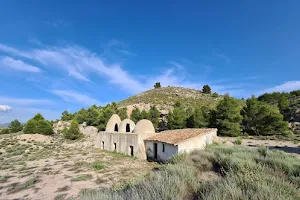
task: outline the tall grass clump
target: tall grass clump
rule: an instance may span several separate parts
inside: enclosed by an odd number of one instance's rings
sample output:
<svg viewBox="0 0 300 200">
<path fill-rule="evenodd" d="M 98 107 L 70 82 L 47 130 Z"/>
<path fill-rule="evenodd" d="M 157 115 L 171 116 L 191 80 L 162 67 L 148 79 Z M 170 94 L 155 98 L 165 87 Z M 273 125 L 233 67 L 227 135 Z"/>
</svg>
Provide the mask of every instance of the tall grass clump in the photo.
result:
<svg viewBox="0 0 300 200">
<path fill-rule="evenodd" d="M 207 200 L 230 199 L 247 199 L 262 200 L 273 199 L 277 200 L 282 199 L 300 199 L 300 174 L 299 159 L 282 152 L 263 149 L 263 147 L 257 148 L 249 148 L 240 146 L 228 147 L 220 145 L 211 145 L 205 150 L 199 150 L 186 154 L 177 155 L 171 159 L 171 163 L 163 165 L 157 170 L 151 172 L 139 180 L 127 183 L 121 187 L 103 190 L 83 190 L 80 194 L 80 199 L 85 200 L 89 199 L 118 200 L 118 199 L 135 200 L 141 199 L 145 200 L 156 199 L 160 200 L 167 199 L 203 199 Z M 211 173 L 215 174 L 215 178 L 203 178 L 205 173 Z"/>
</svg>

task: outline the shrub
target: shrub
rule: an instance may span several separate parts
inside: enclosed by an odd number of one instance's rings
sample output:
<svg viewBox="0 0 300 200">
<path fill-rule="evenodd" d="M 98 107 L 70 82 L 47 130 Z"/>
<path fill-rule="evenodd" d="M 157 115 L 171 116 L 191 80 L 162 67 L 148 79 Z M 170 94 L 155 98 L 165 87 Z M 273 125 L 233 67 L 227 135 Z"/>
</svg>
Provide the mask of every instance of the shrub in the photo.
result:
<svg viewBox="0 0 300 200">
<path fill-rule="evenodd" d="M 243 144 L 242 143 L 242 140 L 238 138 L 238 140 L 237 138 L 234 142 L 234 144 L 239 145 Z"/>
<path fill-rule="evenodd" d="M 8 128 L 4 128 L 0 130 L 0 134 L 9 134 L 10 133 L 10 129 Z"/>
<path fill-rule="evenodd" d="M 15 120 L 11 122 L 9 126 L 10 129 L 12 133 L 18 132 L 22 130 L 23 128 L 22 124 L 17 120 Z"/>
<path fill-rule="evenodd" d="M 37 124 L 38 124 L 36 120 L 34 119 L 30 119 L 30 121 L 29 119 L 25 125 L 24 130 L 23 130 L 25 134 L 33 134 L 37 133 Z"/>
<path fill-rule="evenodd" d="M 92 167 L 96 170 L 101 170 L 105 168 L 105 166 L 99 161 L 95 161 L 94 163 L 93 161 Z"/>
<path fill-rule="evenodd" d="M 64 129 L 62 132 L 65 138 L 68 139 L 74 140 L 77 139 L 81 138 L 83 136 L 80 132 L 79 125 L 77 121 L 76 120 L 72 120 L 71 124 L 69 129 Z"/>
<path fill-rule="evenodd" d="M 46 135 L 52 135 L 54 133 L 51 126 L 48 122 L 44 120 L 41 120 L 37 122 L 37 133 L 43 134 Z"/>
</svg>

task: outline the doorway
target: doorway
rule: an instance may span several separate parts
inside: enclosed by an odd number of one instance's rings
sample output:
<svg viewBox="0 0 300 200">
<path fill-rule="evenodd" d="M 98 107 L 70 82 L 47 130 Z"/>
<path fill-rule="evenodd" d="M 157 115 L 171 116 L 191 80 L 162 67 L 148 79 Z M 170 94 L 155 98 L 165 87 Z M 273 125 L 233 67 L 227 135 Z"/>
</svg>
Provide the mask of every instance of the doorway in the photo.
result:
<svg viewBox="0 0 300 200">
<path fill-rule="evenodd" d="M 153 146 L 154 152 L 154 159 L 157 160 L 157 156 L 158 158 L 157 153 L 157 143 L 152 144 L 155 146 Z"/>
<path fill-rule="evenodd" d="M 117 146 L 115 142 L 114 144 L 114 151 L 118 150 L 117 149 Z"/>
<path fill-rule="evenodd" d="M 126 124 L 126 132 L 130 132 L 130 124 Z"/>
<path fill-rule="evenodd" d="M 130 146 L 130 153 L 131 157 L 134 157 L 134 150 L 133 146 Z"/>
<path fill-rule="evenodd" d="M 116 122 L 114 129 L 115 132 L 118 132 L 118 124 Z"/>
<path fill-rule="evenodd" d="M 102 149 L 104 149 L 104 141 L 102 141 Z"/>
</svg>

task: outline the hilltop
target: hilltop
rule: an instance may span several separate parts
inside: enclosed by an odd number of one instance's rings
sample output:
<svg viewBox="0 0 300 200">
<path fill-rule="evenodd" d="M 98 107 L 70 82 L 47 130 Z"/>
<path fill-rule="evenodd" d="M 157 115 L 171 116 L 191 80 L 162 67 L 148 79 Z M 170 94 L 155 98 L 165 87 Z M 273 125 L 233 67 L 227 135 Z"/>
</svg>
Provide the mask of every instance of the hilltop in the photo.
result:
<svg viewBox="0 0 300 200">
<path fill-rule="evenodd" d="M 142 110 L 149 110 L 151 105 L 155 105 L 161 113 L 167 113 L 173 109 L 173 105 L 178 101 L 181 102 L 184 107 L 193 107 L 197 105 L 202 106 L 215 107 L 218 102 L 224 97 L 216 93 L 210 94 L 206 94 L 199 90 L 192 89 L 188 88 L 178 87 L 168 86 L 170 87 L 164 87 L 152 89 L 126 99 L 118 103 L 118 107 L 127 107 L 129 114 L 135 106 Z"/>
</svg>

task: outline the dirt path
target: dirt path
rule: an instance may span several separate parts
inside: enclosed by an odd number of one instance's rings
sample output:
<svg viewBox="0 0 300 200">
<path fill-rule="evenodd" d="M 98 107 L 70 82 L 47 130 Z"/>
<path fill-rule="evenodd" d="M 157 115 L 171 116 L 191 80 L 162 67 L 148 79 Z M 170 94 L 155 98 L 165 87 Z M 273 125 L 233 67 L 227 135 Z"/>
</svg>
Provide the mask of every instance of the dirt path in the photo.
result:
<svg viewBox="0 0 300 200">
<path fill-rule="evenodd" d="M 95 149 L 89 145 L 83 145 L 76 143 L 66 142 L 60 138 L 45 136 L 36 134 L 34 135 L 22 135 L 0 138 L 0 193 L 1 199 L 59 199 L 76 198 L 82 189 L 107 188 L 147 173 L 154 167 L 153 164 L 126 156 L 122 154 L 107 152 Z M 88 141 L 82 141 L 84 144 Z"/>
<path fill-rule="evenodd" d="M 266 140 L 246 139 L 241 139 L 243 145 L 251 147 L 265 146 L 269 148 L 271 150 L 276 149 L 284 151 L 293 155 L 300 158 L 300 143 L 295 143 L 291 141 L 270 140 Z M 228 137 L 219 137 L 219 141 L 227 145 L 234 145 L 236 139 L 238 138 Z"/>
</svg>

